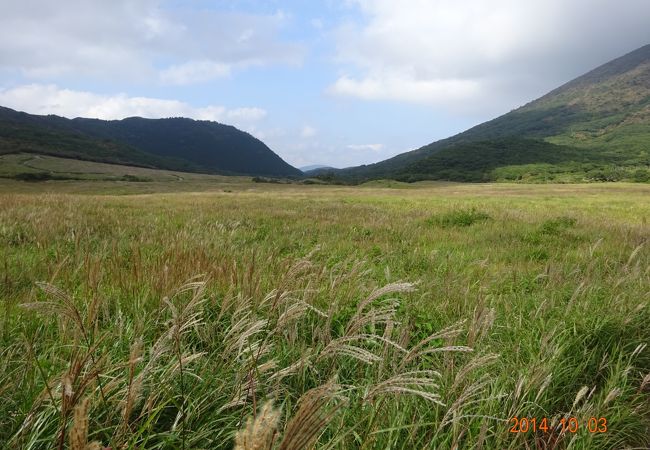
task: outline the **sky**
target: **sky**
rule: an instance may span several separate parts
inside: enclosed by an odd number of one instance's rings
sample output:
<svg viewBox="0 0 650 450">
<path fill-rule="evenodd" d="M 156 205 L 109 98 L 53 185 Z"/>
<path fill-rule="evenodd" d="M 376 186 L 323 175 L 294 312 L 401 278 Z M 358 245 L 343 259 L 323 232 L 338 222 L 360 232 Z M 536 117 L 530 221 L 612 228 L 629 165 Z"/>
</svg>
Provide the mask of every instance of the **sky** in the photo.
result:
<svg viewBox="0 0 650 450">
<path fill-rule="evenodd" d="M 183 116 L 235 125 L 265 142 L 275 152 L 295 167 L 316 164 L 344 167 L 375 162 L 452 135 L 507 112 L 608 61 L 650 43 L 650 0 L 641 0 L 235 0 L 0 0 L 0 105 L 35 114 L 114 119 L 136 116 L 155 118 Z"/>
</svg>

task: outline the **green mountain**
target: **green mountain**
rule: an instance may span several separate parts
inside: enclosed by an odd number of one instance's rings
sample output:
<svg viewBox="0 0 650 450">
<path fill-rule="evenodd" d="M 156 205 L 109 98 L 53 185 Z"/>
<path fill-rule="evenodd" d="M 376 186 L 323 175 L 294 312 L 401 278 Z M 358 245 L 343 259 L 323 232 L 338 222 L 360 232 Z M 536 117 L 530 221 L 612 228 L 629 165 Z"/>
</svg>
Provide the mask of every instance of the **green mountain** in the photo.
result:
<svg viewBox="0 0 650 450">
<path fill-rule="evenodd" d="M 301 172 L 285 162 L 262 142 L 249 134 L 230 126 L 208 121 L 198 121 L 182 118 L 156 119 L 131 118 L 109 121 L 79 118 L 72 120 L 53 115 L 41 116 L 18 112 L 8 108 L 0 107 L 0 154 L 19 153 L 35 153 L 100 162 L 183 171 L 210 173 L 279 176 L 300 176 Z"/>
<path fill-rule="evenodd" d="M 553 180 L 557 181 L 604 180 L 629 179 L 639 181 L 650 181 L 650 44 L 608 63 L 564 85 L 542 97 L 516 110 L 457 135 L 375 164 L 351 168 L 338 172 L 339 176 L 359 180 L 378 178 L 393 178 L 409 181 L 432 179 L 463 181 L 522 180 L 538 181 Z"/>
</svg>

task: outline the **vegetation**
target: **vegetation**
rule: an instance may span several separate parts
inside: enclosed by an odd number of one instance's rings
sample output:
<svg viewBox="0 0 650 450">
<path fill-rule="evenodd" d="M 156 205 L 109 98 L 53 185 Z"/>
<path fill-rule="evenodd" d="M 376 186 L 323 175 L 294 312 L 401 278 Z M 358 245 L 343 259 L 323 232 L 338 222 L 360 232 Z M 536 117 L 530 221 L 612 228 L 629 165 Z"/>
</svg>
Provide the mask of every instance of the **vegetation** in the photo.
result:
<svg viewBox="0 0 650 450">
<path fill-rule="evenodd" d="M 285 177 L 289 176 L 298 177 L 303 173 L 284 161 L 260 140 L 232 126 L 210 121 L 197 121 L 185 118 L 149 119 L 135 117 L 117 121 L 105 121 L 90 119 L 74 119 L 74 127 L 90 135 L 125 143 L 151 154 L 171 158 L 181 158 L 199 167 L 204 171 L 212 172 Z"/>
<path fill-rule="evenodd" d="M 181 171 L 209 173 L 284 176 L 299 176 L 303 173 L 286 163 L 263 143 L 252 136 L 231 126 L 208 121 L 196 121 L 182 118 L 156 119 L 130 118 L 119 121 L 108 121 L 78 118 L 71 120 L 56 116 L 36 116 L 0 107 L 0 154 L 32 153 L 100 162 Z"/>
<path fill-rule="evenodd" d="M 71 177 L 58 175 L 54 175 L 48 172 L 28 172 L 26 173 L 20 173 L 16 174 L 13 178 L 17 180 L 25 181 L 30 182 L 35 182 L 53 180 L 71 180 L 76 178 Z"/>
<path fill-rule="evenodd" d="M 130 166 L 111 164 L 25 153 L 0 155 L 0 178 L 9 178 L 26 181 L 71 180 L 121 181 L 134 182 L 174 181 L 189 179 L 220 179 L 224 177 L 177 172 Z"/>
<path fill-rule="evenodd" d="M 467 227 L 490 219 L 490 216 L 486 213 L 475 208 L 469 209 L 456 209 L 446 212 L 441 215 L 437 215 L 430 219 L 431 223 L 445 228 L 454 227 Z"/>
<path fill-rule="evenodd" d="M 3 448 L 43 449 L 58 448 L 273 448 L 384 449 L 388 448 L 581 449 L 646 448 L 650 445 L 650 312 L 646 296 L 650 291 L 649 186 L 637 184 L 547 185 L 471 185 L 424 183 L 366 188 L 252 183 L 243 179 L 211 184 L 213 192 L 115 196 L 107 194 L 196 187 L 198 181 L 127 183 L 99 181 L 49 182 L 46 196 L 29 183 L 4 179 L 0 196 L 0 343 L 0 442 Z M 509 433 L 514 416 L 549 420 L 547 431 Z M 607 418 L 607 432 L 588 432 L 589 418 Z M 561 419 L 577 418 L 579 431 L 562 430 Z M 99 192 L 103 195 L 75 195 L 62 192 Z"/>
<path fill-rule="evenodd" d="M 581 77 L 518 109 L 452 137 L 428 145 L 375 164 L 337 171 L 337 177 L 360 181 L 379 178 L 395 178 L 405 180 L 440 179 L 460 181 L 487 181 L 556 182 L 642 180 L 647 179 L 650 166 L 650 44 L 608 63 Z"/>
<path fill-rule="evenodd" d="M 469 182 L 507 181 L 530 182 L 573 182 L 596 181 L 630 181 L 643 182 L 650 177 L 650 156 L 626 155 L 618 152 L 586 151 L 573 147 L 561 146 L 538 140 L 514 138 L 496 140 L 459 144 L 439 151 L 410 165 L 396 175 L 396 179 L 409 182 L 430 179 Z"/>
<path fill-rule="evenodd" d="M 16 112 L 7 108 L 0 107 L 0 155 L 24 153 L 47 155 L 58 157 L 153 168 L 171 169 L 192 171 L 198 168 L 186 161 L 163 158 L 143 152 L 122 143 L 104 139 L 96 139 L 60 125 L 56 122 L 64 119 L 53 116 L 41 117 Z M 50 126 L 47 120 L 52 120 L 56 125 Z"/>
</svg>

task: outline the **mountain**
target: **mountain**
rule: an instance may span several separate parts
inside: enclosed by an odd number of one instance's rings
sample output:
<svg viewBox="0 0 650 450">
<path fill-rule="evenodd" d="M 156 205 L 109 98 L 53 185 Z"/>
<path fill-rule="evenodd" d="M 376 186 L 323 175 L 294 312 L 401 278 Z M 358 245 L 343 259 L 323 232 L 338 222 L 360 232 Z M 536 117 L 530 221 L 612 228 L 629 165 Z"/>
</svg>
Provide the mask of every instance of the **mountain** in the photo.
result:
<svg viewBox="0 0 650 450">
<path fill-rule="evenodd" d="M 519 179 L 535 181 L 552 180 L 578 181 L 584 179 L 633 179 L 639 181 L 650 180 L 650 44 L 610 62 L 552 91 L 546 95 L 516 110 L 457 135 L 374 164 L 346 169 L 338 172 L 338 176 L 360 180 L 378 178 L 394 178 L 410 181 L 425 179 L 441 179 L 463 181 L 485 181 Z"/>
<path fill-rule="evenodd" d="M 261 141 L 235 127 L 209 121 L 198 121 L 186 118 L 148 119 L 135 117 L 116 121 L 105 121 L 94 119 L 73 119 L 75 128 L 94 137 L 122 142 L 149 153 L 162 157 L 181 158 L 201 167 L 216 171 L 255 175 L 284 176 L 300 176 L 301 172 L 284 161 Z"/>
<path fill-rule="evenodd" d="M 176 168 L 183 165 L 176 161 L 168 161 L 146 153 L 122 143 L 106 140 L 97 139 L 74 130 L 71 126 L 71 121 L 57 116 L 38 116 L 12 110 L 8 108 L 0 107 L 0 154 L 23 153 L 33 153 L 70 158 L 143 167 Z M 196 168 L 185 161 L 188 170 Z"/>
<path fill-rule="evenodd" d="M 15 153 L 36 153 L 94 161 L 184 171 L 211 173 L 280 176 L 299 176 L 303 173 L 286 163 L 262 142 L 249 134 L 231 126 L 209 121 L 198 121 L 184 118 L 146 119 L 137 117 L 110 121 L 83 118 L 69 119 L 52 115 L 44 116 L 32 115 L 0 106 L 0 154 Z"/>
<path fill-rule="evenodd" d="M 324 170 L 336 170 L 336 169 L 330 166 L 325 165 L 321 165 L 315 164 L 317 165 L 312 165 L 304 166 L 299 168 L 302 172 L 306 174 L 311 173 L 317 173 Z"/>
</svg>

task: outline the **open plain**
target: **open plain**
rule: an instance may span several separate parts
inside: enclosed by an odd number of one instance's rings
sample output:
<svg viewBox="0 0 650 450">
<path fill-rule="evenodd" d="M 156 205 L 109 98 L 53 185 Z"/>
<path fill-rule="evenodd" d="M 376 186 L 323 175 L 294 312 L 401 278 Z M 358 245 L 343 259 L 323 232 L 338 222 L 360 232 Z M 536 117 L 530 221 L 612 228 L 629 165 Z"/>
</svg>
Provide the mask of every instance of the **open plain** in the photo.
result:
<svg viewBox="0 0 650 450">
<path fill-rule="evenodd" d="M 230 448 L 249 439 L 268 439 L 283 448 L 360 448 L 587 449 L 648 448 L 650 444 L 650 184 L 539 185 L 374 182 L 356 187 L 261 184 L 248 178 L 207 177 L 141 182 L 68 180 L 31 183 L 0 179 L 0 442 L 23 449 L 66 448 L 70 433 L 83 433 L 99 448 Z M 85 412 L 88 418 L 85 431 L 74 416 Z"/>
</svg>

